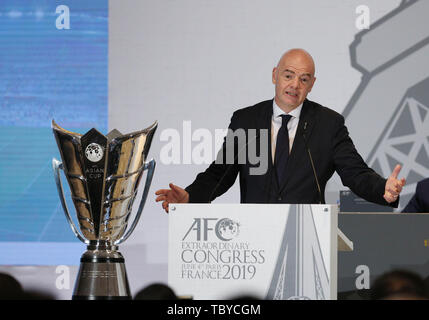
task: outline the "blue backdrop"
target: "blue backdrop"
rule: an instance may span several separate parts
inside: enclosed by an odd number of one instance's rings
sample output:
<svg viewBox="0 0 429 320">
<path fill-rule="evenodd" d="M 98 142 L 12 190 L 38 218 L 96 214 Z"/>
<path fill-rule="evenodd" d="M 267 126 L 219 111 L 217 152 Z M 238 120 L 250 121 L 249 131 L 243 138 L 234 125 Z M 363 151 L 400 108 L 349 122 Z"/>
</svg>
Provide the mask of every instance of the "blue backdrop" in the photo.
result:
<svg viewBox="0 0 429 320">
<path fill-rule="evenodd" d="M 70 250 L 64 250 L 65 246 L 76 248 L 76 254 L 84 252 L 84 247 L 73 235 L 62 211 L 53 177 L 51 162 L 53 157 L 60 158 L 51 128 L 52 119 L 68 130 L 84 133 L 94 126 L 103 133 L 107 132 L 108 92 L 108 0 L 31 1 L 1 0 L 0 5 L 0 249 L 0 264 L 78 264 Z M 69 29 L 58 28 L 58 23 L 64 24 L 63 11 L 56 13 L 56 7 L 63 4 L 69 8 Z"/>
</svg>

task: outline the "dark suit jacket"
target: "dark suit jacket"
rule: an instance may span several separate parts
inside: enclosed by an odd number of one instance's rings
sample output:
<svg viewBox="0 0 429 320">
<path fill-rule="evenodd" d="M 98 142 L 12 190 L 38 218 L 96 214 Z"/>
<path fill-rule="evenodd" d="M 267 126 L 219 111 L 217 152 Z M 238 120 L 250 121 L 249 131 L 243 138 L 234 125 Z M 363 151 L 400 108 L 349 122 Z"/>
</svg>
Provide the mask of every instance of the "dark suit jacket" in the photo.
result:
<svg viewBox="0 0 429 320">
<path fill-rule="evenodd" d="M 402 212 L 415 213 L 428 213 L 429 211 L 429 178 L 427 178 L 417 183 L 416 191 L 415 193 L 407 205 L 403 210 Z"/>
<path fill-rule="evenodd" d="M 322 197 L 321 202 L 325 203 L 324 194 L 326 184 L 336 170 L 344 185 L 349 187 L 356 194 L 369 201 L 384 205 L 389 205 L 383 198 L 386 180 L 369 168 L 357 152 L 345 126 L 343 116 L 334 111 L 309 100 L 304 101 L 295 138 L 286 168 L 286 178 L 278 185 L 271 154 L 271 127 L 273 107 L 273 100 L 267 100 L 250 107 L 238 110 L 233 114 L 229 128 L 235 130 L 241 128 L 246 129 L 268 129 L 268 169 L 266 173 L 261 175 L 249 175 L 249 170 L 252 166 L 250 161 L 240 165 L 236 160 L 234 164 L 220 164 L 212 163 L 207 170 L 197 175 L 195 181 L 186 188 L 190 196 L 190 202 L 203 203 L 209 202 L 227 191 L 234 183 L 238 174 L 240 175 L 240 190 L 242 203 L 297 203 L 308 204 L 320 202 L 320 197 L 305 144 L 305 140 L 311 152 L 321 189 Z M 256 145 L 259 145 L 260 134 L 256 139 Z M 225 142 L 222 149 L 225 149 Z"/>
</svg>

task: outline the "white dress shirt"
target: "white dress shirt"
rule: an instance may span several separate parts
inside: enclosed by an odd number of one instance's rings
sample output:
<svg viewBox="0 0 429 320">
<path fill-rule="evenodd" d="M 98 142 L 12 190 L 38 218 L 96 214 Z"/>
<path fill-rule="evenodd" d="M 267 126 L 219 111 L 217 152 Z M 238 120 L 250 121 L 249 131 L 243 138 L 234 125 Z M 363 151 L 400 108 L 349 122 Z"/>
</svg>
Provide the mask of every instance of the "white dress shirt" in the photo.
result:
<svg viewBox="0 0 429 320">
<path fill-rule="evenodd" d="M 282 124 L 282 119 L 281 115 L 288 114 L 292 116 L 287 125 L 289 138 L 289 152 L 291 151 L 296 133 L 299 121 L 300 114 L 302 109 L 302 104 L 288 113 L 285 113 L 276 103 L 273 98 L 273 110 L 271 132 L 271 140 L 272 160 L 274 164 L 277 135 L 280 128 Z"/>
</svg>

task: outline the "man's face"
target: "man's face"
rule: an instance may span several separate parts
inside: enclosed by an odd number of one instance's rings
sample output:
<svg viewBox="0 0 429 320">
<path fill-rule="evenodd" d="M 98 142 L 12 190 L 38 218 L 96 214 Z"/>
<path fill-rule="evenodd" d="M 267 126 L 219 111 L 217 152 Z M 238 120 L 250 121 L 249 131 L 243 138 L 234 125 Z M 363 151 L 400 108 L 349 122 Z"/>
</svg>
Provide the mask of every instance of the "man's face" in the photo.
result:
<svg viewBox="0 0 429 320">
<path fill-rule="evenodd" d="M 273 69 L 272 78 L 273 84 L 275 84 L 275 100 L 277 104 L 283 111 L 288 112 L 299 106 L 305 99 L 312 88 L 316 79 L 314 76 L 314 64 L 312 59 L 302 53 L 295 52 L 287 54 L 282 58 L 277 67 Z"/>
</svg>

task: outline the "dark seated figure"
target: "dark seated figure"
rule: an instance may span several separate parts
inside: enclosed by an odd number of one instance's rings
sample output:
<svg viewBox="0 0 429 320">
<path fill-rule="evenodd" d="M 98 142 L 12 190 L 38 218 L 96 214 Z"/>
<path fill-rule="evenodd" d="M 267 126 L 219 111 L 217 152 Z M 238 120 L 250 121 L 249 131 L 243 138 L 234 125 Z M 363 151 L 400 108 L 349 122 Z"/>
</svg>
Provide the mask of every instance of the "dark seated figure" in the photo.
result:
<svg viewBox="0 0 429 320">
<path fill-rule="evenodd" d="M 6 273 L 0 273 L 0 300 L 54 300 L 54 296 L 49 293 L 37 290 L 24 290 L 22 286 L 19 281 L 12 276 Z"/>
<path fill-rule="evenodd" d="M 375 280 L 371 288 L 371 300 L 422 300 L 428 298 L 426 285 L 421 276 L 413 272 L 402 270 L 396 270 L 394 271 L 388 272 L 382 275 Z"/>
<path fill-rule="evenodd" d="M 19 300 L 24 298 L 24 293 L 23 289 L 21 285 L 15 278 L 8 274 L 4 273 L 0 273 L 0 300 Z"/>
<path fill-rule="evenodd" d="M 178 298 L 172 289 L 168 286 L 164 284 L 159 283 L 155 283 L 146 287 L 138 292 L 135 297 L 134 300 L 177 300 Z"/>
<path fill-rule="evenodd" d="M 429 178 L 428 178 L 418 182 L 415 193 L 407 205 L 403 210 L 402 212 L 409 213 L 429 213 Z"/>
</svg>

